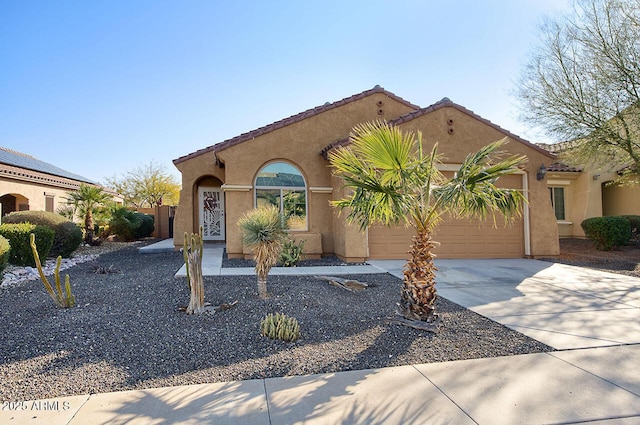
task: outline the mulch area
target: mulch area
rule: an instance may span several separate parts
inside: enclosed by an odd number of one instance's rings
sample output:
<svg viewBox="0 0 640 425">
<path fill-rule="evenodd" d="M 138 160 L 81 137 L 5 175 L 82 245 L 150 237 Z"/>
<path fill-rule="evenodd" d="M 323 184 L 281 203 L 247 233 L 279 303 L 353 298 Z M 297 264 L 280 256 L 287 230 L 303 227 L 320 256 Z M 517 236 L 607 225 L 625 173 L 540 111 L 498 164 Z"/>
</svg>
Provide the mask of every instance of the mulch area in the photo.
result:
<svg viewBox="0 0 640 425">
<path fill-rule="evenodd" d="M 587 267 L 630 276 L 640 277 L 640 248 L 638 245 L 628 246 L 624 246 L 608 251 L 602 251 L 596 249 L 593 242 L 587 239 L 571 238 L 560 239 L 560 255 L 553 258 L 543 258 L 543 260 L 557 262 L 565 264 Z"/>
</svg>

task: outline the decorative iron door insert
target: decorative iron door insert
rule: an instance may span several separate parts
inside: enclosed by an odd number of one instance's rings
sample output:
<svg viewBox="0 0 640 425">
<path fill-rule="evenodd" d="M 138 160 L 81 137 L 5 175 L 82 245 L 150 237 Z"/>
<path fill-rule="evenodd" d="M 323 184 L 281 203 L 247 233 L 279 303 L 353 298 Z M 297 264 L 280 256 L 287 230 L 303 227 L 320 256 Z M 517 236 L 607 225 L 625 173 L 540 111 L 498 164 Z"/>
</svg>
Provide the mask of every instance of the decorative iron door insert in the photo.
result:
<svg viewBox="0 0 640 425">
<path fill-rule="evenodd" d="M 199 195 L 199 208 L 200 224 L 203 228 L 203 240 L 225 240 L 224 203 L 224 193 L 220 188 L 210 187 L 200 187 L 198 191 Z"/>
</svg>

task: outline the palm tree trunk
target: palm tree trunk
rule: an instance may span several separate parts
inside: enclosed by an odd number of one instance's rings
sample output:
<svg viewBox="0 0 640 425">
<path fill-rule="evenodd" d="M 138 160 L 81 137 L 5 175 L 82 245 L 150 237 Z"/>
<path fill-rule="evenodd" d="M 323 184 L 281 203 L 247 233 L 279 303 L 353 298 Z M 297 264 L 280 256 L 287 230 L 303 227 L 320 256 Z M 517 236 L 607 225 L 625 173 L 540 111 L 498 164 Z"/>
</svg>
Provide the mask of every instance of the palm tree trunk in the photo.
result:
<svg viewBox="0 0 640 425">
<path fill-rule="evenodd" d="M 432 240 L 431 235 L 429 231 L 419 231 L 412 239 L 412 243 L 409 253 L 412 256 L 405 266 L 403 273 L 404 277 L 400 305 L 402 315 L 407 319 L 429 322 L 434 322 L 437 318 L 435 311 L 436 292 L 435 283 L 435 272 L 437 269 L 432 261 L 435 256 L 432 252 L 437 243 Z"/>
<path fill-rule="evenodd" d="M 87 244 L 92 245 L 94 237 L 93 220 L 92 213 L 91 209 L 88 209 L 85 216 L 85 241 Z"/>
</svg>

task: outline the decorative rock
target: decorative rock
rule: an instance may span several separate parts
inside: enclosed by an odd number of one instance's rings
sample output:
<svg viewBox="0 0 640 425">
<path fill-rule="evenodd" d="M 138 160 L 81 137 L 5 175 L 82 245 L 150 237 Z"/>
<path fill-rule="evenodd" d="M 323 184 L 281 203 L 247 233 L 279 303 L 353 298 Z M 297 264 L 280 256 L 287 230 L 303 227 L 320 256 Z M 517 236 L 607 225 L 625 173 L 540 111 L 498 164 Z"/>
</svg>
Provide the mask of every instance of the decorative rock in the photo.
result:
<svg viewBox="0 0 640 425">
<path fill-rule="evenodd" d="M 39 274 L 36 268 L 33 268 L 28 266 L 24 267 L 9 265 L 5 270 L 2 281 L 0 285 L 0 289 L 5 289 L 17 286 L 22 283 L 39 279 Z M 99 256 L 95 254 L 91 254 L 70 258 L 63 258 L 60 267 L 60 271 L 67 269 L 81 263 L 94 260 Z M 43 269 L 46 276 L 52 276 L 54 272 L 56 264 L 56 259 L 47 259 L 43 265 Z"/>
</svg>

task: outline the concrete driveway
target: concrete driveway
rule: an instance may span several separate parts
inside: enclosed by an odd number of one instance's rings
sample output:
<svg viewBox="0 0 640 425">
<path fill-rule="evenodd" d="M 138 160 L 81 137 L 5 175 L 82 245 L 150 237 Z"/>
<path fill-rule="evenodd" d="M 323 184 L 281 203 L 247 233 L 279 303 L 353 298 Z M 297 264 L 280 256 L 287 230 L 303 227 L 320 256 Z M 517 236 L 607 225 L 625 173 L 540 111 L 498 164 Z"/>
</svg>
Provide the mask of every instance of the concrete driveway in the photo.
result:
<svg viewBox="0 0 640 425">
<path fill-rule="evenodd" d="M 436 260 L 437 272 L 437 289 L 439 295 L 557 349 L 569 349 L 640 343 L 640 279 L 591 269 L 529 259 L 505 259 L 501 260 Z M 401 277 L 402 261 L 371 261 L 373 265 L 387 270 L 396 276 Z"/>
</svg>

